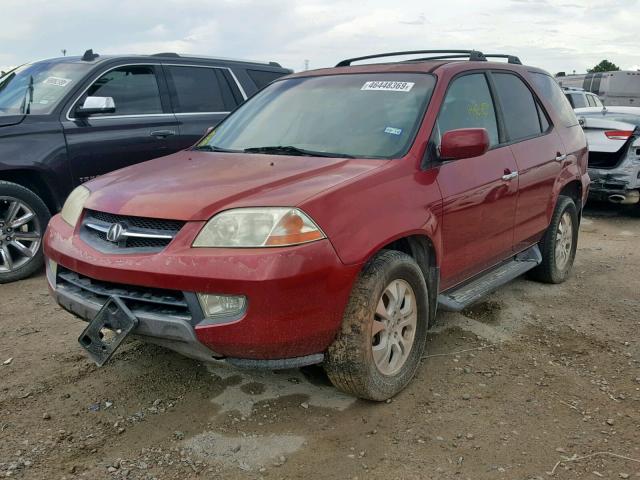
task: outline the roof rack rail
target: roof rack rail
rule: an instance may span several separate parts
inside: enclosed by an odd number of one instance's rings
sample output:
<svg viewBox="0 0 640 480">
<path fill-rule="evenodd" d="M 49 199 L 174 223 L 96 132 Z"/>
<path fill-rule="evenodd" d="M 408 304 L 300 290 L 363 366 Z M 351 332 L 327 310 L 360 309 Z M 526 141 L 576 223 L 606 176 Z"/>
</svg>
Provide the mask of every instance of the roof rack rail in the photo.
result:
<svg viewBox="0 0 640 480">
<path fill-rule="evenodd" d="M 152 56 L 165 57 L 169 57 L 178 58 L 181 56 L 177 53 L 173 52 L 160 52 L 162 53 L 157 53 L 150 55 Z"/>
<path fill-rule="evenodd" d="M 452 56 L 447 54 L 454 54 L 456 58 L 469 58 L 470 61 L 486 61 L 486 58 L 482 52 L 474 50 L 415 50 L 413 51 L 403 51 L 380 54 L 369 55 L 365 56 L 346 59 L 339 62 L 336 67 L 350 66 L 352 62 L 371 59 L 398 56 L 421 54 L 446 54 L 438 58 L 452 58 Z"/>
<path fill-rule="evenodd" d="M 422 54 L 437 54 L 434 56 L 424 57 L 406 60 L 407 62 L 411 62 L 431 60 L 437 60 L 452 59 L 467 58 L 471 61 L 487 61 L 488 58 L 503 58 L 507 59 L 508 63 L 513 64 L 522 65 L 520 59 L 516 56 L 504 54 L 485 54 L 476 50 L 417 50 L 413 51 L 404 51 L 370 55 L 342 60 L 335 67 L 351 66 L 352 62 L 371 59 L 398 56 Z"/>
<path fill-rule="evenodd" d="M 513 64 L 522 65 L 522 63 L 518 57 L 517 56 L 502 54 L 484 54 L 485 57 L 490 58 L 505 58 L 507 59 L 509 64 Z"/>
</svg>

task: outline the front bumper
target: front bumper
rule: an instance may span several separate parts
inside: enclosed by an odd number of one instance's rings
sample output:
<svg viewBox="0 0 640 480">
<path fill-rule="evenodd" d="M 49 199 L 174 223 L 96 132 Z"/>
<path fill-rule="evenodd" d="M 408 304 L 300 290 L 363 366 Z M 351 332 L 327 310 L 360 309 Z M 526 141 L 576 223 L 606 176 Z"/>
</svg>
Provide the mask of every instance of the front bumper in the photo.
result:
<svg viewBox="0 0 640 480">
<path fill-rule="evenodd" d="M 231 362 L 241 363 L 246 360 L 271 361 L 272 365 L 293 364 L 285 359 L 299 359 L 302 363 L 322 360 L 320 355 L 329 346 L 341 324 L 343 313 L 360 266 L 346 266 L 342 264 L 329 241 L 324 240 L 293 247 L 261 249 L 224 249 L 190 248 L 191 241 L 202 226 L 201 222 L 187 223 L 169 246 L 157 254 L 105 254 L 94 249 L 82 240 L 58 215 L 51 220 L 45 236 L 44 247 L 45 255 L 66 271 L 97 284 L 139 290 L 167 291 L 182 294 L 188 307 L 186 313 L 150 311 L 146 308 L 133 309 L 140 322 L 134 333 L 149 341 L 167 346 L 188 356 L 204 359 L 228 357 Z M 54 297 L 64 308 L 86 320 L 93 318 L 109 294 L 88 296 L 66 281 L 51 285 Z M 248 304 L 243 316 L 232 318 L 205 319 L 194 292 L 247 296 Z"/>
</svg>

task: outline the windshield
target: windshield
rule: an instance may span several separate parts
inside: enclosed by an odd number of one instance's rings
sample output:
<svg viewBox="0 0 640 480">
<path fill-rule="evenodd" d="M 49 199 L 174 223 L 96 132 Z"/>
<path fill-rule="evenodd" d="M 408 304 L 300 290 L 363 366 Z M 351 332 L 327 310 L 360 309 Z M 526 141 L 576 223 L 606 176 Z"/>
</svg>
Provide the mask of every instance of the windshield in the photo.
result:
<svg viewBox="0 0 640 480">
<path fill-rule="evenodd" d="M 21 114 L 46 114 L 51 112 L 62 98 L 84 75 L 88 69 L 87 65 L 76 63 L 57 63 L 40 62 L 21 66 L 9 72 L 0 79 L 0 114 L 10 115 Z"/>
<path fill-rule="evenodd" d="M 434 76 L 418 73 L 376 73 L 294 78 L 276 81 L 252 98 L 229 117 L 196 148 L 204 149 L 279 154 L 384 158 L 392 158 L 405 155 L 412 143 L 435 84 Z"/>
</svg>

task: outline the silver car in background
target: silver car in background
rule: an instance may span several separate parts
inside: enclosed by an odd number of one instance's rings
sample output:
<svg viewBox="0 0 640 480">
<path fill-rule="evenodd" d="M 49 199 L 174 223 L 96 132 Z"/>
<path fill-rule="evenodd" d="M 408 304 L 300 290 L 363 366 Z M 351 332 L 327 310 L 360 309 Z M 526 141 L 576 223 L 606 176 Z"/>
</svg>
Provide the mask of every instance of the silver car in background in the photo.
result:
<svg viewBox="0 0 640 480">
<path fill-rule="evenodd" d="M 603 104 L 596 94 L 588 92 L 581 88 L 571 87 L 563 87 L 562 90 L 569 101 L 573 109 L 592 107 L 598 107 L 602 108 Z"/>
<path fill-rule="evenodd" d="M 574 110 L 584 130 L 589 145 L 589 175 L 592 181 L 590 188 L 590 193 L 593 198 L 621 204 L 637 204 L 640 200 L 640 107 L 615 107 L 579 108 Z"/>
</svg>

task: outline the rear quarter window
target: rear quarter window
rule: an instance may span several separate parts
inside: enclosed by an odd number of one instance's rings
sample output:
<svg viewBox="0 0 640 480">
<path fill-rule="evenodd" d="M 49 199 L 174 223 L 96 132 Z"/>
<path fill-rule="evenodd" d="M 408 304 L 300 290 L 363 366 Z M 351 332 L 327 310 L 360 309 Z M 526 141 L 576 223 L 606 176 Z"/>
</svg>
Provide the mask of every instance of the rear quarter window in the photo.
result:
<svg viewBox="0 0 640 480">
<path fill-rule="evenodd" d="M 273 81 L 280 77 L 284 75 L 284 73 L 278 72 L 247 69 L 247 73 L 251 79 L 256 85 L 260 89 L 261 89 Z"/>
<path fill-rule="evenodd" d="M 565 96 L 557 82 L 547 74 L 531 72 L 531 79 L 539 94 L 552 105 L 563 126 L 568 127 L 578 125 L 578 120 L 568 100 Z"/>
<path fill-rule="evenodd" d="M 174 66 L 165 66 L 174 110 L 175 113 L 200 113 L 227 112 L 233 110 L 237 104 L 227 81 L 221 69 L 208 67 Z"/>
</svg>

